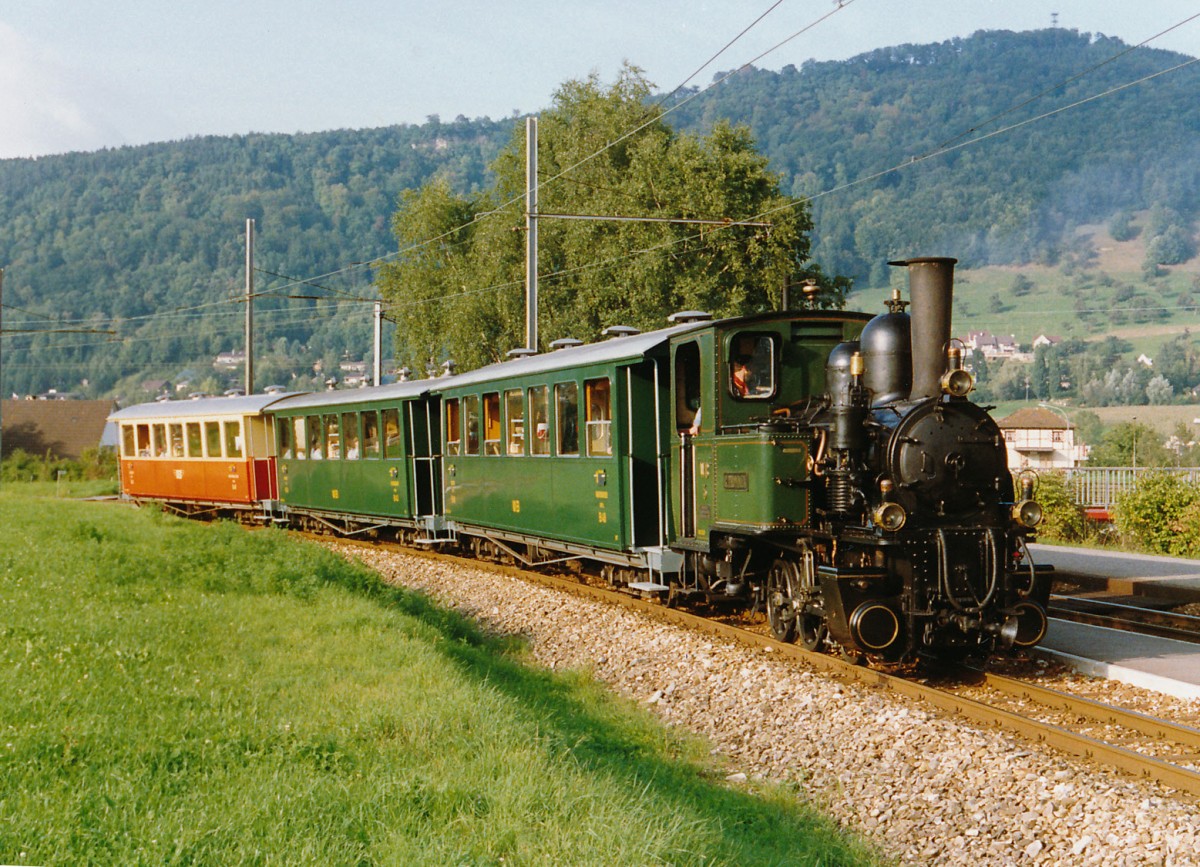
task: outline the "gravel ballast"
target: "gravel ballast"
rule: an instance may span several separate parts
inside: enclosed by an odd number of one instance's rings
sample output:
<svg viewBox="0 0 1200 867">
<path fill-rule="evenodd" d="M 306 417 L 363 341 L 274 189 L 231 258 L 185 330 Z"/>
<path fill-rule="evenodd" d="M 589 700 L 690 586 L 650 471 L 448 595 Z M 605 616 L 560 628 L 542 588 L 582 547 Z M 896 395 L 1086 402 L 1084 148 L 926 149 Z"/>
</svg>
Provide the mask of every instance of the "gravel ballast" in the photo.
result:
<svg viewBox="0 0 1200 867">
<path fill-rule="evenodd" d="M 490 571 L 396 552 L 330 543 L 334 548 L 364 561 L 389 582 L 426 593 L 439 602 L 479 621 L 490 632 L 523 635 L 538 662 L 552 668 L 586 669 L 619 692 L 645 704 L 666 721 L 705 736 L 725 760 L 731 786 L 748 777 L 799 783 L 810 799 L 841 822 L 876 842 L 888 855 L 905 864 L 1200 865 L 1200 806 L 1198 800 L 993 731 L 980 729 L 878 689 L 838 681 L 785 660 L 768 650 L 746 648 Z"/>
</svg>

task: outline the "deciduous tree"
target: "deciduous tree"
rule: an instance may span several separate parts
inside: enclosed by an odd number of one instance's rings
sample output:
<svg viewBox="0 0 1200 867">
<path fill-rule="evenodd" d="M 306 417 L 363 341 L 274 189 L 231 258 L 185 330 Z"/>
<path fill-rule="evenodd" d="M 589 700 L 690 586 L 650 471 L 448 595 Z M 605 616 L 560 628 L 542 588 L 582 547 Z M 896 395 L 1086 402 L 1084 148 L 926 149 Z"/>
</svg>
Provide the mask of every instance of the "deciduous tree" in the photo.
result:
<svg viewBox="0 0 1200 867">
<path fill-rule="evenodd" d="M 706 137 L 676 133 L 665 121 L 640 70 L 626 66 L 612 87 L 603 87 L 596 77 L 564 83 L 539 122 L 539 209 L 540 213 L 765 222 L 770 226 L 702 226 L 657 222 L 568 220 L 545 217 L 539 221 L 540 348 L 560 336 L 594 341 L 605 326 L 621 323 L 647 330 L 663 327 L 670 312 L 698 308 L 723 317 L 770 309 L 779 304 L 784 284 L 813 279 L 822 289 L 816 304 L 840 307 L 849 281 L 828 278 L 809 259 L 811 221 L 804 202 L 784 196 L 746 129 L 719 122 Z M 380 268 L 379 284 L 397 321 L 397 356 L 419 369 L 450 355 L 464 368 L 500 360 L 509 349 L 524 345 L 524 236 L 525 132 L 522 124 L 492 167 L 496 184 L 474 197 L 455 196 L 444 183 L 432 183 L 404 197 L 393 224 L 401 246 L 399 259 Z"/>
</svg>

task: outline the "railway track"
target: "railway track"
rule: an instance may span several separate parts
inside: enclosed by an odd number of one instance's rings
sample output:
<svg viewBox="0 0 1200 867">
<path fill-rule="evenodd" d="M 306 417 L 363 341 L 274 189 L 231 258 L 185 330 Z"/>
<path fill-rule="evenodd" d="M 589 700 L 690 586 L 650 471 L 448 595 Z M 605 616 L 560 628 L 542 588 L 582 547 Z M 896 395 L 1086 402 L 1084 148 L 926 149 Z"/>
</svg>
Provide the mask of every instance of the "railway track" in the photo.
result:
<svg viewBox="0 0 1200 867">
<path fill-rule="evenodd" d="M 1200 644 L 1200 617 L 1098 598 L 1055 594 L 1051 596 L 1050 616 L 1079 623 L 1147 634 L 1160 637 Z"/>
<path fill-rule="evenodd" d="M 341 544 L 369 547 L 382 546 L 414 556 L 447 561 L 467 567 L 485 569 L 588 599 L 635 609 L 657 620 L 758 648 L 763 648 L 842 678 L 885 689 L 910 697 L 979 724 L 1001 728 L 1021 737 L 1193 795 L 1200 795 L 1200 730 L 1011 678 L 970 668 L 959 669 L 933 681 L 901 677 L 776 640 L 745 625 L 709 617 L 632 595 L 625 591 L 583 582 L 578 576 L 534 572 L 519 567 L 387 543 L 340 539 Z"/>
</svg>

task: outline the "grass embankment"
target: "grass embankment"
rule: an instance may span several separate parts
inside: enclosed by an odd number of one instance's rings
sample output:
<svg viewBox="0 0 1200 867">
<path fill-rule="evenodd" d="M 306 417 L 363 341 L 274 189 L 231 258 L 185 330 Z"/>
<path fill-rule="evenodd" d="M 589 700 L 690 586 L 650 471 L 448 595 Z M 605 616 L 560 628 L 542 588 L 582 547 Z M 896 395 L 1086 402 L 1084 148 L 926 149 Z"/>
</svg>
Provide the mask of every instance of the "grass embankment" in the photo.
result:
<svg viewBox="0 0 1200 867">
<path fill-rule="evenodd" d="M 518 643 L 482 636 L 471 623 L 412 594 L 385 586 L 365 568 L 274 531 L 251 533 L 229 524 L 201 525 L 121 506 L 23 498 L 8 489 L 0 504 L 0 863 L 130 863 L 435 864 L 868 863 L 869 852 L 781 791 L 727 788 L 698 743 L 668 730 L 579 674 L 554 674 L 525 664 Z"/>
</svg>

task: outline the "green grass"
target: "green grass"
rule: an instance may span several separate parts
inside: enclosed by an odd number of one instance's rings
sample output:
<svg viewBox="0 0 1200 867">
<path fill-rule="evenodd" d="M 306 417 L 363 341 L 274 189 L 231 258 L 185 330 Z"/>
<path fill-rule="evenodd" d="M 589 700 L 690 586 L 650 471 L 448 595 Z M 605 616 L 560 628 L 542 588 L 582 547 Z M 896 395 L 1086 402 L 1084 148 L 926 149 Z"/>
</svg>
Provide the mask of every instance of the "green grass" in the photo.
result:
<svg viewBox="0 0 1200 867">
<path fill-rule="evenodd" d="M 48 481 L 13 481 L 7 480 L 0 483 L 0 493 L 18 497 L 84 498 L 117 495 L 120 490 L 118 481 L 114 479 L 96 479 Z"/>
<path fill-rule="evenodd" d="M 251 533 L 229 524 L 201 525 L 123 506 L 22 497 L 5 489 L 0 504 L 0 863 L 344 864 L 869 864 L 873 855 L 782 788 L 728 788 L 700 742 L 670 730 L 578 673 L 555 674 L 528 664 L 519 642 L 483 636 L 473 624 L 413 594 L 385 586 L 365 568 L 275 531 Z"/>
</svg>

